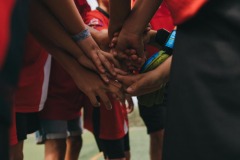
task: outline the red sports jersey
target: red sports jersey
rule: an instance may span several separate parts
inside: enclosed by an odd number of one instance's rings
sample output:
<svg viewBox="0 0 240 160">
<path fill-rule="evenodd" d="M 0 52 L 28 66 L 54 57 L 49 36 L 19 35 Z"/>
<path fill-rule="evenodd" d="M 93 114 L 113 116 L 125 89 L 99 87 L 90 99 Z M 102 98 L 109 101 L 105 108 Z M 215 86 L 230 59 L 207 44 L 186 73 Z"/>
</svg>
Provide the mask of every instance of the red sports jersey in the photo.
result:
<svg viewBox="0 0 240 160">
<path fill-rule="evenodd" d="M 1 24 L 0 35 L 1 39 L 0 37 L 0 70 L 3 65 L 4 61 L 7 52 L 8 42 L 9 44 L 10 28 L 11 14 L 14 4 L 14 0 L 8 0 L 6 1 L 0 1 L 0 20 Z"/>
<path fill-rule="evenodd" d="M 189 19 L 195 15 L 202 6 L 206 3 L 207 3 L 207 0 L 181 0 L 183 1 L 175 0 L 165 0 L 172 14 L 173 19 L 175 24 L 178 25 Z"/>
<path fill-rule="evenodd" d="M 70 120 L 79 117 L 80 113 L 82 98 L 81 99 L 82 94 L 75 84 L 75 83 L 70 76 L 63 68 L 58 62 L 53 59 L 52 62 L 50 79 L 49 86 L 48 96 L 43 110 L 40 113 L 40 118 L 44 119 L 55 120 Z M 84 20 L 86 13 L 86 12 L 90 11 L 90 8 L 86 0 L 75 0 L 75 2 Z"/>
<path fill-rule="evenodd" d="M 47 99 L 44 108 L 39 114 L 41 119 L 58 120 L 70 120 L 79 117 L 79 114 L 82 100 L 81 97 L 81 93 L 70 76 L 62 67 L 58 62 L 53 59 L 52 62 L 51 69 L 51 73 L 49 83 L 49 87 Z"/>
<path fill-rule="evenodd" d="M 112 110 L 107 110 L 105 106 L 102 105 L 100 108 L 100 131 L 99 138 L 112 140 L 122 138 L 128 131 L 128 125 L 126 107 L 119 102 L 110 98 L 113 107 Z M 108 15 L 108 14 L 101 10 L 101 8 L 97 7 L 97 9 L 93 11 L 87 13 L 86 19 L 85 23 L 94 28 L 98 30 L 108 29 L 109 20 Z M 89 103 L 91 102 L 87 101 L 84 106 L 84 127 L 92 132 L 93 132 L 93 125 L 92 118 L 93 106 Z"/>
<path fill-rule="evenodd" d="M 49 79 L 51 59 L 51 57 L 40 45 L 33 37 L 29 34 L 27 38 L 26 45 L 25 55 L 24 56 L 22 69 L 21 69 L 19 82 L 18 87 L 14 96 L 14 103 L 15 111 L 24 113 L 41 111 L 40 110 L 42 109 L 47 96 L 48 83 Z"/>
<path fill-rule="evenodd" d="M 112 110 L 107 110 L 105 106 L 103 105 L 100 106 L 100 110 L 99 129 L 100 127 L 99 134 L 99 138 L 103 139 L 112 140 L 122 138 L 128 131 L 128 125 L 126 107 L 118 102 L 118 101 L 111 99 L 112 106 L 113 106 Z M 87 98 L 86 99 L 84 106 L 84 128 L 88 129 L 89 131 L 93 132 L 93 116 L 92 118 L 93 112 L 93 107 Z"/>
<path fill-rule="evenodd" d="M 151 20 L 150 23 L 153 30 L 158 30 L 163 28 L 164 29 L 168 30 L 170 33 L 174 28 L 174 26 L 172 17 L 170 12 L 165 2 L 163 2 Z M 149 57 L 155 53 L 159 51 L 160 50 L 152 46 L 147 46 L 146 49 L 149 53 L 148 57 Z"/>
</svg>

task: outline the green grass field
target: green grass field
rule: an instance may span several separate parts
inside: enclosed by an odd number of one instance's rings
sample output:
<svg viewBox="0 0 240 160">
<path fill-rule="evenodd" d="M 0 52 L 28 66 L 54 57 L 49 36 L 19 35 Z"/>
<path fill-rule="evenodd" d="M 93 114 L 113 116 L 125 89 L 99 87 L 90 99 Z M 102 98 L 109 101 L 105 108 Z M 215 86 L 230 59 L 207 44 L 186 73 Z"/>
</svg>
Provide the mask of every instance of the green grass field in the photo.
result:
<svg viewBox="0 0 240 160">
<path fill-rule="evenodd" d="M 131 160 L 148 160 L 149 158 L 149 153 L 148 155 L 149 149 L 149 137 L 146 133 L 146 130 L 140 117 L 139 116 L 137 107 L 136 107 L 134 112 L 129 115 L 130 135 L 130 139 L 131 155 Z M 94 159 L 92 158 L 99 154 L 99 153 L 93 137 L 91 133 L 86 130 L 84 130 L 83 137 L 83 147 L 81 151 L 79 159 L 82 160 L 104 160 L 102 155 L 98 159 Z M 36 145 L 34 136 L 33 134 L 28 136 L 28 138 L 25 142 L 24 147 L 24 160 L 43 160 L 44 158 L 44 146 L 42 145 Z"/>
</svg>

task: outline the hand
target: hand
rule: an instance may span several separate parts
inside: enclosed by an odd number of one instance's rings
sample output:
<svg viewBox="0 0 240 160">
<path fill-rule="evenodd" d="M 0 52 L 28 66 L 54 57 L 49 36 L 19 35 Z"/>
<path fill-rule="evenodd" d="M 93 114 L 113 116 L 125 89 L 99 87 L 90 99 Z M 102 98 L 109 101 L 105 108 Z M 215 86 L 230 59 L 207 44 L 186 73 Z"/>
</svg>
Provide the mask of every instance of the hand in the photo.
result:
<svg viewBox="0 0 240 160">
<path fill-rule="evenodd" d="M 98 71 L 96 67 L 90 59 L 84 55 L 82 55 L 78 58 L 78 62 L 83 66 L 86 68 L 90 69 L 90 70 L 94 71 L 99 74 L 103 81 L 107 83 L 109 82 L 109 75 L 104 73 L 98 73 Z"/>
<path fill-rule="evenodd" d="M 85 69 L 84 71 L 83 69 L 81 70 L 85 72 L 80 73 L 82 74 L 78 74 L 76 73 L 73 77 L 73 78 L 76 84 L 81 91 L 88 96 L 89 99 L 93 106 L 97 107 L 100 106 L 100 103 L 98 99 L 99 98 L 104 105 L 105 105 L 107 109 L 111 109 L 112 107 L 111 101 L 109 99 L 108 95 L 109 93 L 115 95 L 118 99 L 122 99 L 124 98 L 124 94 L 122 92 L 122 86 L 121 84 L 111 80 L 110 81 L 108 84 L 106 84 L 100 79 L 98 75 L 93 72 L 89 71 Z"/>
<path fill-rule="evenodd" d="M 143 51 L 144 53 L 144 47 L 143 38 L 142 34 L 129 33 L 129 32 L 124 29 L 122 29 L 118 37 L 117 43 L 115 48 L 120 51 L 125 51 L 127 49 L 132 49 L 136 51 L 138 56 L 140 57 L 144 57 Z"/>
<path fill-rule="evenodd" d="M 83 50 L 87 57 L 89 57 L 95 65 L 96 67 L 100 72 L 101 73 L 106 73 L 106 70 L 104 69 L 107 69 L 111 75 L 116 76 L 116 74 L 114 70 L 114 68 L 107 58 L 104 55 L 104 51 L 100 50 L 100 49 L 96 43 L 91 36 L 81 41 L 77 42 L 81 49 Z"/>
<path fill-rule="evenodd" d="M 98 31 L 94 31 L 93 39 L 94 37 L 94 39 L 97 43 L 100 48 L 105 51 L 108 52 L 110 49 L 109 45 L 110 41 L 109 37 L 108 36 L 108 30 L 104 29 L 105 30 Z"/>
<path fill-rule="evenodd" d="M 117 75 L 117 80 L 124 84 L 127 87 L 126 92 L 131 95 L 136 96 L 143 95 L 157 90 L 161 88 L 163 84 L 165 84 L 168 80 L 169 75 L 170 71 L 171 61 L 172 57 L 169 57 L 169 58 L 154 70 L 150 71 L 146 73 L 135 75 L 125 75 L 127 76 L 121 75 Z"/>
</svg>

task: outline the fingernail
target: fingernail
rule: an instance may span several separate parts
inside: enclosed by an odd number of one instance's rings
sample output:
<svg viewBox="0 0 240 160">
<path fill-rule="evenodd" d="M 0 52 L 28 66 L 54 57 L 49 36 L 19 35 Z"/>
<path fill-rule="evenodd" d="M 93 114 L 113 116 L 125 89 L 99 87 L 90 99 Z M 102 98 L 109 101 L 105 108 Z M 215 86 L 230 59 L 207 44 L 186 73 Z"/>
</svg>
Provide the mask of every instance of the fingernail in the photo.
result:
<svg viewBox="0 0 240 160">
<path fill-rule="evenodd" d="M 133 92 L 133 88 L 132 87 L 128 87 L 130 88 L 127 88 L 127 92 L 129 93 Z"/>
</svg>

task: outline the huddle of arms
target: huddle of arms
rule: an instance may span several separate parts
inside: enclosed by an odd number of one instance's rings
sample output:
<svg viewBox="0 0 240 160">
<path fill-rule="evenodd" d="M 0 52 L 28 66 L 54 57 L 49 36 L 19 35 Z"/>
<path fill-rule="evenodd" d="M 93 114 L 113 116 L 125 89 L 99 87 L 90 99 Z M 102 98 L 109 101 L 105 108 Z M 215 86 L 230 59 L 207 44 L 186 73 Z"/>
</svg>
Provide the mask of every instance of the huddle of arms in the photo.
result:
<svg viewBox="0 0 240 160">
<path fill-rule="evenodd" d="M 96 107 L 100 105 L 99 99 L 107 108 L 111 109 L 111 103 L 108 96 L 110 94 L 117 99 L 123 102 L 131 95 L 143 94 L 152 90 L 147 89 L 140 83 L 146 83 L 146 78 L 150 76 L 143 74 L 134 75 L 134 72 L 138 70 L 145 61 L 143 49 L 144 44 L 152 42 L 157 32 L 145 29 L 151 17 L 157 9 L 161 2 L 155 1 L 147 4 L 155 6 L 146 16 L 150 18 L 136 18 L 141 10 L 145 11 L 149 7 L 144 6 L 144 2 L 139 1 L 131 11 L 129 0 L 124 3 L 119 0 L 110 1 L 110 12 L 111 16 L 109 28 L 109 33 L 97 31 L 85 25 L 75 5 L 73 0 L 56 1 L 52 0 L 31 0 L 30 31 L 44 47 L 63 67 L 71 76 L 79 89 L 88 96 L 92 104 Z M 156 82 L 161 77 L 162 81 L 166 81 L 168 77 L 168 72 L 167 68 L 170 68 L 170 59 L 169 59 L 156 69 L 158 74 L 148 72 L 145 74 L 151 74 L 151 83 L 156 87 Z M 127 10 L 123 13 L 119 4 L 120 4 Z M 122 21 L 114 20 L 118 16 Z M 132 25 L 133 22 L 142 25 Z M 117 10 L 114 6 L 118 5 Z M 125 29 L 130 27 L 132 30 Z M 157 83 L 162 83 L 159 80 Z M 137 26 L 136 28 L 131 26 Z"/>
</svg>

